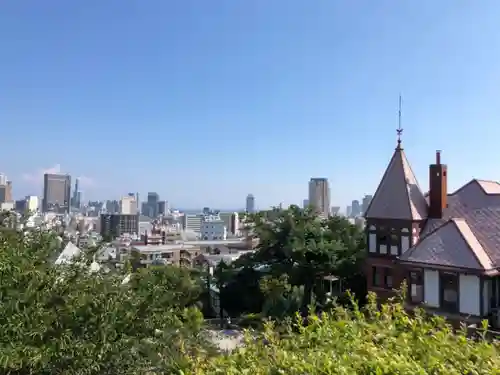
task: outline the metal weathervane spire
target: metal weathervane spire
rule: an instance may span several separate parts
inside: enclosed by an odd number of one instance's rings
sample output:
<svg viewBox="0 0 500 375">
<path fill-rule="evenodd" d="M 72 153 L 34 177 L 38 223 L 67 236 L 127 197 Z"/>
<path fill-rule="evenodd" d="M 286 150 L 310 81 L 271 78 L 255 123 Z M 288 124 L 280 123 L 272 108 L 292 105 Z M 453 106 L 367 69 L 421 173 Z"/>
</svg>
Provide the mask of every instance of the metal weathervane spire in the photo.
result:
<svg viewBox="0 0 500 375">
<path fill-rule="evenodd" d="M 397 144 L 398 142 L 397 148 L 400 149 L 401 147 L 401 136 L 403 132 L 403 128 L 401 126 L 401 115 L 402 99 L 400 94 L 399 96 L 399 102 L 398 121 L 398 129 L 396 130 L 397 132 Z"/>
</svg>

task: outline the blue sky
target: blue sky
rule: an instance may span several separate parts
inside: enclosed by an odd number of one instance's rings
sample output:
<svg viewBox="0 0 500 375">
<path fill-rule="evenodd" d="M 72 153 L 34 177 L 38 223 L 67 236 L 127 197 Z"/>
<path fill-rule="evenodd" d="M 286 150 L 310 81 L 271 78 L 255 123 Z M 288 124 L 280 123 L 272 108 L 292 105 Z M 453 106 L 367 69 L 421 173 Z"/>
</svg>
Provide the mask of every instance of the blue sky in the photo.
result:
<svg viewBox="0 0 500 375">
<path fill-rule="evenodd" d="M 410 1 L 382 0 L 320 0 L 316 1 L 280 0 L 147 0 L 85 0 L 3 0 L 0 5 L 0 124 L 1 128 L 0 171 L 12 178 L 15 197 L 41 193 L 41 171 L 56 168 L 83 178 L 85 198 L 117 198 L 131 191 L 156 191 L 177 207 L 243 207 L 247 193 L 255 194 L 257 206 L 262 208 L 279 203 L 300 203 L 306 196 L 309 177 L 329 177 L 332 188 L 332 203 L 343 206 L 366 193 L 374 192 L 396 145 L 398 93 L 403 94 L 403 145 L 423 189 L 428 188 L 427 165 L 434 160 L 434 150 L 443 149 L 443 160 L 448 164 L 450 189 L 455 189 L 472 178 L 499 179 L 500 64 L 499 1 L 432 0 Z"/>
</svg>

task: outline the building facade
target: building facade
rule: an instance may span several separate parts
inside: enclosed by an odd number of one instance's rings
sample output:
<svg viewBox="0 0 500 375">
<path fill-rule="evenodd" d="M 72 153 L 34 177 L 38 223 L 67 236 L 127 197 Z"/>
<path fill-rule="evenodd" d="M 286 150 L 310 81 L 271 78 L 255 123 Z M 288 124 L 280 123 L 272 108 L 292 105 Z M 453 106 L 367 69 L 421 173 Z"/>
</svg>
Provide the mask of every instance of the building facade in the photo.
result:
<svg viewBox="0 0 500 375">
<path fill-rule="evenodd" d="M 201 227 L 202 219 L 204 215 L 200 214 L 185 214 L 182 218 L 182 224 L 183 230 L 192 231 L 199 233 L 200 233 Z"/>
<path fill-rule="evenodd" d="M 200 238 L 203 240 L 213 241 L 216 240 L 227 240 L 227 228 L 225 223 L 218 214 L 210 214 L 202 217 L 201 225 L 200 230 Z"/>
<path fill-rule="evenodd" d="M 42 208 L 43 212 L 53 212 L 62 214 L 70 212 L 71 188 L 71 177 L 66 174 L 44 174 L 43 204 Z"/>
<path fill-rule="evenodd" d="M 310 207 L 316 211 L 320 215 L 326 217 L 330 216 L 330 190 L 328 180 L 325 178 L 311 178 L 309 185 L 309 197 L 308 202 Z"/>
<path fill-rule="evenodd" d="M 127 195 L 129 196 L 122 197 L 120 201 L 120 214 L 129 215 L 136 215 L 137 213 L 137 204 L 135 198 L 135 196 L 133 196 Z"/>
<path fill-rule="evenodd" d="M 101 214 L 100 221 L 100 234 L 105 238 L 115 239 L 125 234 L 138 234 L 139 230 L 139 214 Z"/>
<path fill-rule="evenodd" d="M 251 213 L 255 212 L 255 198 L 252 194 L 248 194 L 246 198 L 246 211 L 247 213 Z"/>
</svg>

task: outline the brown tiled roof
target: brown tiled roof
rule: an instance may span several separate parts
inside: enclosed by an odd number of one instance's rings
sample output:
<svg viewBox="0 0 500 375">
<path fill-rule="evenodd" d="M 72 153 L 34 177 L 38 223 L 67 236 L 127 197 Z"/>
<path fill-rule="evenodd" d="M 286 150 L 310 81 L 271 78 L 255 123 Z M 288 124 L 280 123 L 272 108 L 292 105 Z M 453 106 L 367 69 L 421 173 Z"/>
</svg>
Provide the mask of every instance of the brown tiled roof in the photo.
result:
<svg viewBox="0 0 500 375">
<path fill-rule="evenodd" d="M 424 220 L 427 216 L 427 204 L 413 172 L 407 159 L 403 149 L 397 148 L 394 153 L 378 187 L 370 204 L 365 214 L 365 218 L 390 219 L 417 220 Z"/>
<path fill-rule="evenodd" d="M 486 269 L 500 266 L 500 190 L 497 183 L 492 181 L 473 180 L 452 194 L 448 195 L 448 206 L 444 211 L 442 219 L 429 219 L 426 224 L 421 234 L 420 241 L 411 249 L 401 257 L 402 260 L 470 268 Z M 469 254 L 465 253 L 468 248 Z"/>
</svg>

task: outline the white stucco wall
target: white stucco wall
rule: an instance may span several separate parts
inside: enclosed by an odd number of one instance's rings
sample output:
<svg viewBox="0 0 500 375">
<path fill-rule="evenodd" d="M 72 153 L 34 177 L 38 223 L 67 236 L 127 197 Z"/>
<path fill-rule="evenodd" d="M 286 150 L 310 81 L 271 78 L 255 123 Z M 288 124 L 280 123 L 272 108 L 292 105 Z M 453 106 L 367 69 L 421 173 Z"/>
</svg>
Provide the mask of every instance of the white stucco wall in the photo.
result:
<svg viewBox="0 0 500 375">
<path fill-rule="evenodd" d="M 460 274 L 459 285 L 460 306 L 459 307 L 460 313 L 467 314 L 476 315 L 480 315 L 480 282 L 479 277 L 474 275 L 470 275 Z"/>
<path fill-rule="evenodd" d="M 431 307 L 439 307 L 440 303 L 439 302 L 439 275 L 438 271 L 432 270 L 424 270 L 424 300 L 426 304 Z"/>
</svg>

